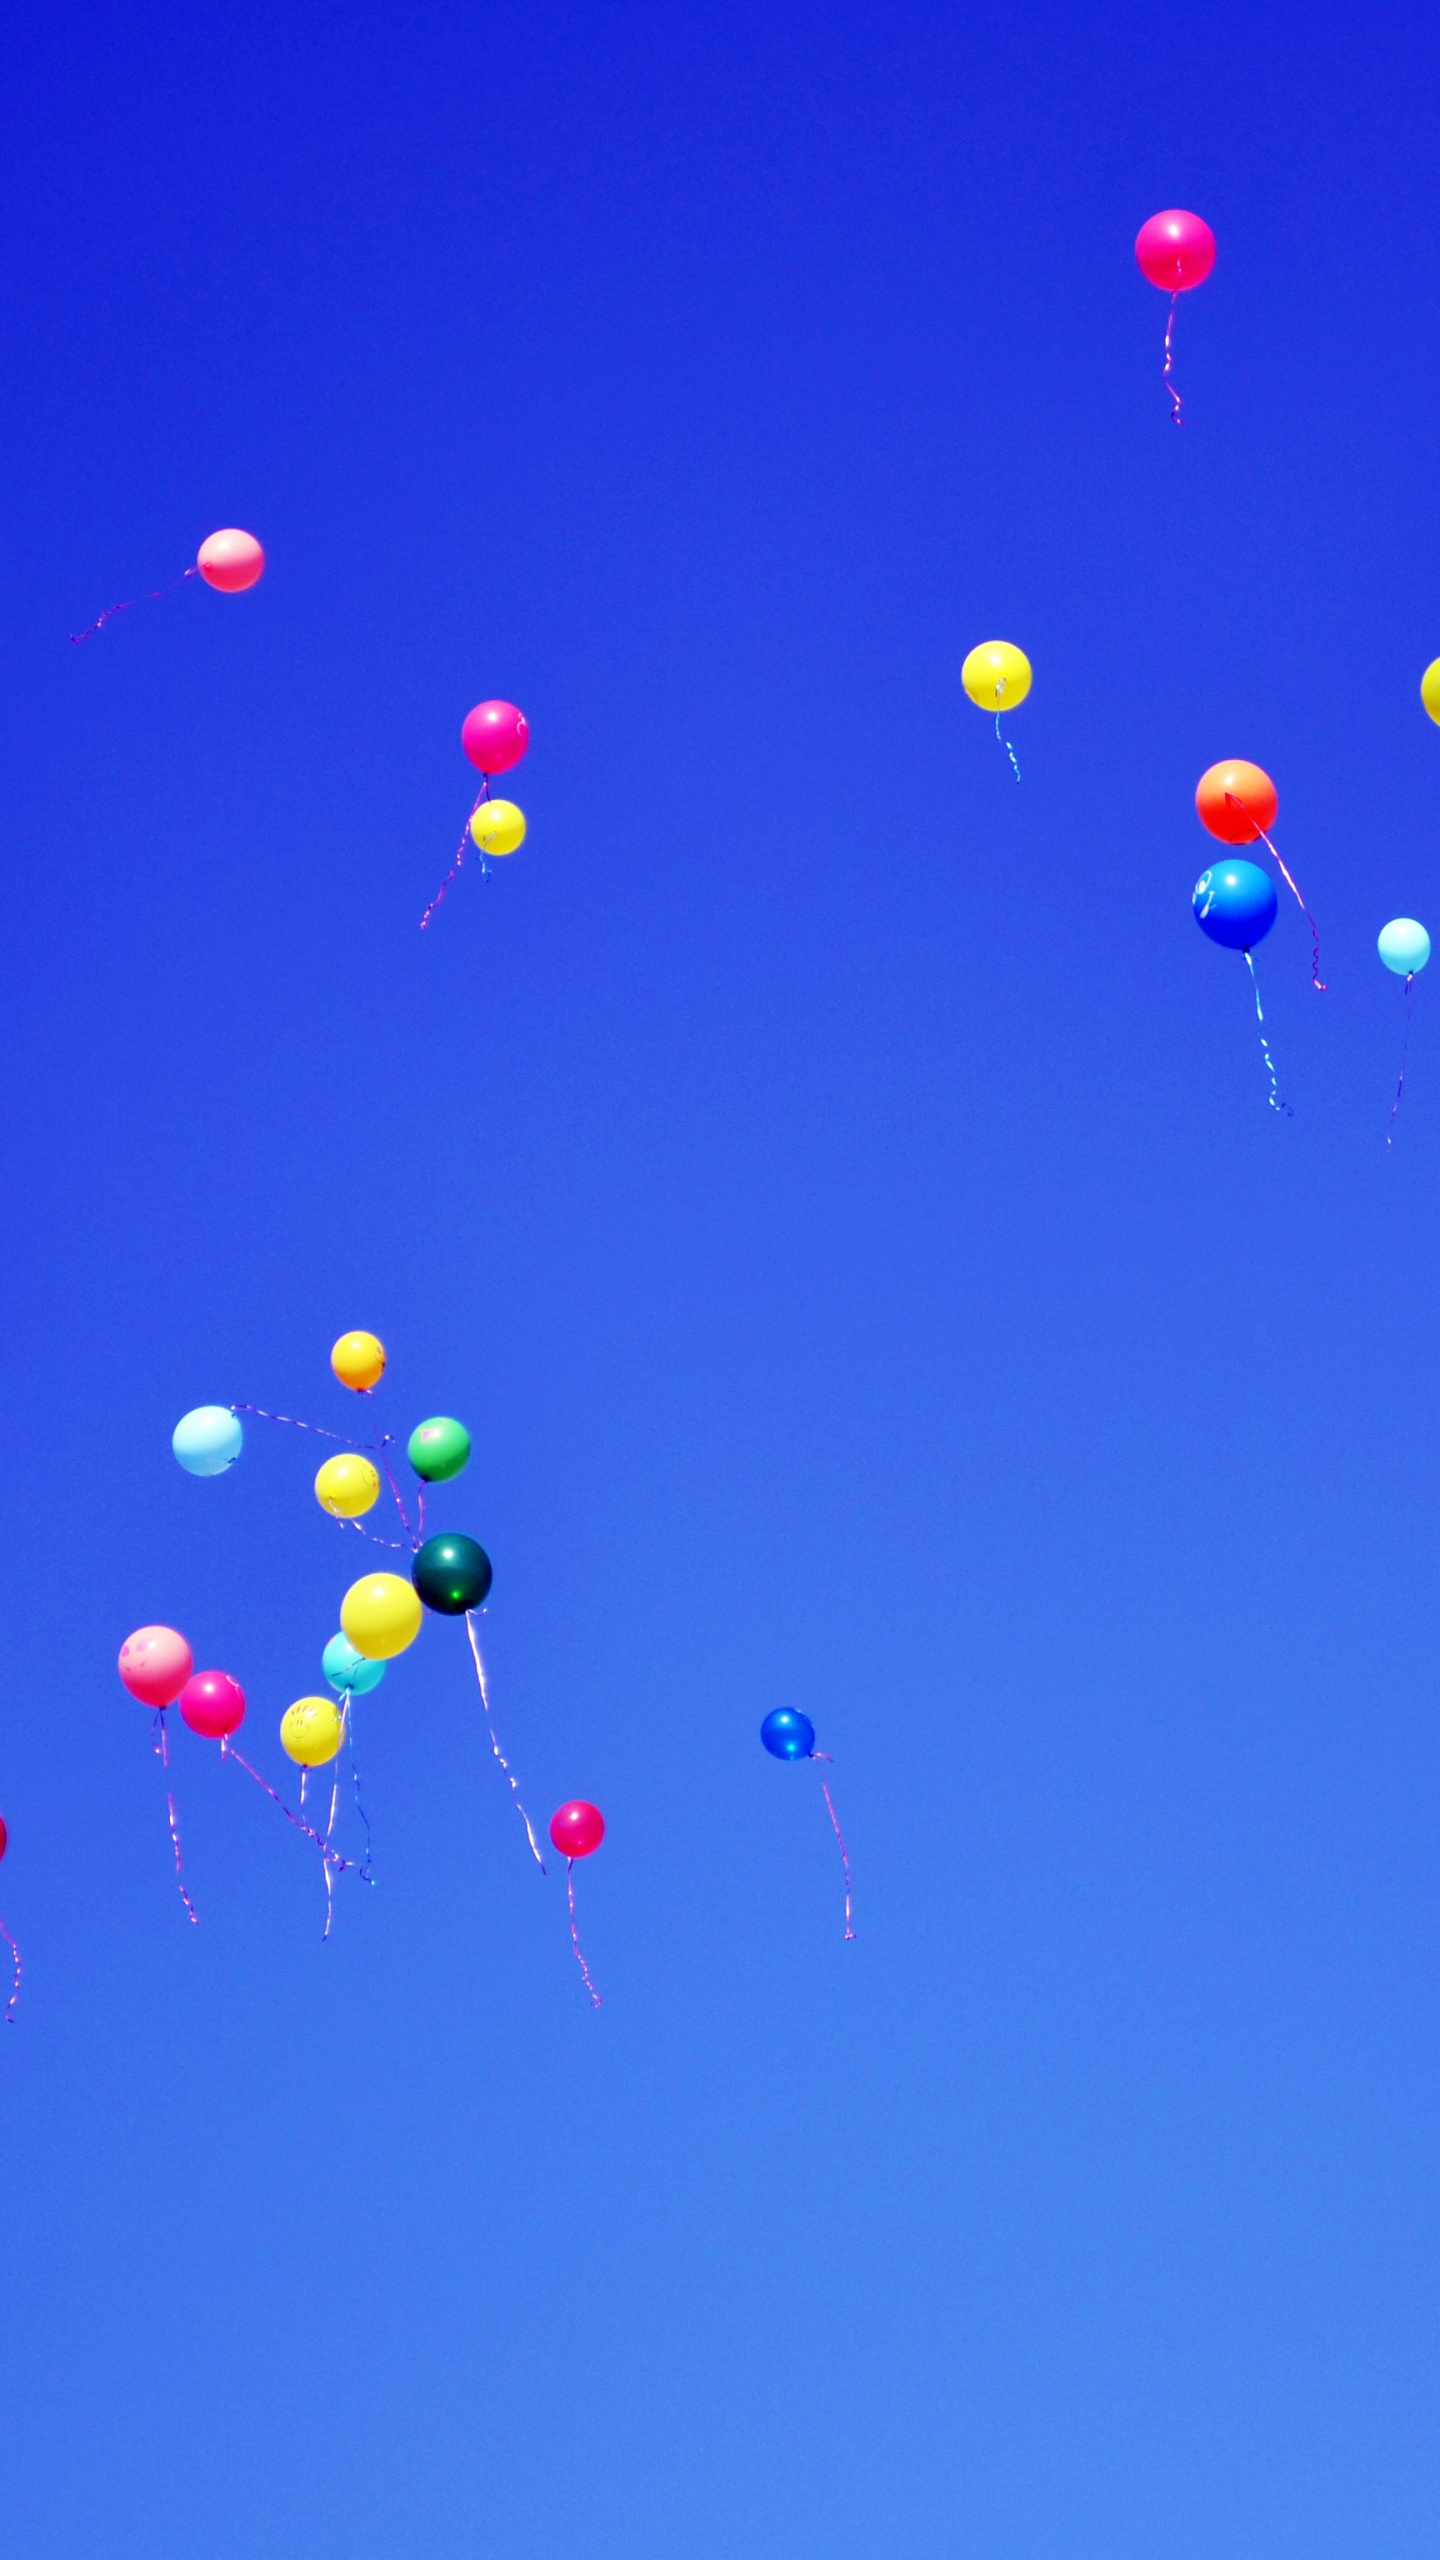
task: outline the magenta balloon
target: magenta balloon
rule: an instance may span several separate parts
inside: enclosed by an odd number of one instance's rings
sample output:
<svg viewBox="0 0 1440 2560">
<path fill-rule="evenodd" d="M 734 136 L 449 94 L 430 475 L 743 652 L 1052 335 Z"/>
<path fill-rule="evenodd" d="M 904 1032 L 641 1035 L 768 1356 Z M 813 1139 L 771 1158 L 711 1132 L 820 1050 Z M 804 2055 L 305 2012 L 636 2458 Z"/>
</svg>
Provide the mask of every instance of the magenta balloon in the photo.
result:
<svg viewBox="0 0 1440 2560">
<path fill-rule="evenodd" d="M 498 699 L 480 703 L 471 710 L 462 725 L 461 740 L 468 759 L 487 776 L 499 775 L 517 764 L 526 752 L 530 735 L 525 715 L 514 705 Z"/>
<path fill-rule="evenodd" d="M 1135 243 L 1136 260 L 1147 279 L 1166 292 L 1190 290 L 1207 280 L 1216 258 L 1216 240 L 1210 228 L 1198 215 L 1180 208 L 1157 213 L 1142 226 Z"/>
<path fill-rule="evenodd" d="M 238 1729 L 246 1714 L 246 1699 L 241 1685 L 225 1672 L 209 1671 L 192 1674 L 179 1696 L 180 1715 L 191 1730 L 207 1738 L 221 1739 Z"/>
</svg>

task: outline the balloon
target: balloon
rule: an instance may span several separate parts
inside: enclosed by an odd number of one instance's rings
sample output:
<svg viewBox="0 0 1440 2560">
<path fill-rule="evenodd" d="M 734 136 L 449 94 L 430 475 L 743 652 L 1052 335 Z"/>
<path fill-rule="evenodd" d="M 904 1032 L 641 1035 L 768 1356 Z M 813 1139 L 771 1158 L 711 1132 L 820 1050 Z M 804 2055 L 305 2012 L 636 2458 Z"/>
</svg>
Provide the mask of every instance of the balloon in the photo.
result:
<svg viewBox="0 0 1440 2560">
<path fill-rule="evenodd" d="M 1261 767 L 1239 760 L 1213 765 L 1202 775 L 1195 794 L 1197 812 L 1209 832 L 1225 844 L 1236 845 L 1250 844 L 1274 825 L 1279 799 L 1274 785 Z"/>
<path fill-rule="evenodd" d="M 573 1800 L 561 1806 L 552 1817 L 549 1829 L 551 1841 L 557 1851 L 571 1859 L 587 1857 L 597 1849 L 606 1833 L 604 1819 L 598 1808 L 584 1800 Z"/>
<path fill-rule="evenodd" d="M 2 1817 L 0 1819 L 0 1859 L 3 1859 L 8 1843 L 8 1831 Z"/>
<path fill-rule="evenodd" d="M 471 1454 L 471 1437 L 463 1424 L 449 1417 L 435 1417 L 417 1426 L 408 1439 L 407 1454 L 412 1468 L 424 1481 L 434 1483 L 450 1481 L 463 1470 Z"/>
<path fill-rule="evenodd" d="M 387 1362 L 384 1347 L 374 1334 L 363 1331 L 355 1331 L 342 1336 L 334 1345 L 330 1356 L 332 1369 L 338 1380 L 354 1391 L 360 1392 L 373 1388 L 383 1374 Z"/>
<path fill-rule="evenodd" d="M 227 1408 L 211 1405 L 194 1409 L 183 1416 L 172 1434 L 172 1449 L 180 1465 L 196 1477 L 210 1477 L 226 1471 L 241 1454 L 244 1434 L 240 1419 Z"/>
<path fill-rule="evenodd" d="M 1424 707 L 1433 721 L 1440 723 L 1440 658 L 1428 665 L 1421 682 L 1421 696 Z"/>
<path fill-rule="evenodd" d="M 120 1677 L 132 1695 L 153 1709 L 169 1706 L 180 1694 L 193 1670 L 193 1656 L 189 1644 L 177 1631 L 162 1625 L 147 1625 L 133 1632 L 121 1647 L 118 1662 Z"/>
<path fill-rule="evenodd" d="M 1008 642 L 996 641 L 973 647 L 962 664 L 961 681 L 966 694 L 977 706 L 990 713 L 1013 708 L 1027 697 L 1032 681 L 1032 667 L 1022 651 Z"/>
<path fill-rule="evenodd" d="M 298 1699 L 285 1712 L 280 1723 L 280 1737 L 283 1747 L 292 1761 L 305 1768 L 319 1767 L 335 1759 L 344 1738 L 344 1716 L 331 1699 L 311 1696 Z"/>
<path fill-rule="evenodd" d="M 499 699 L 476 704 L 462 724 L 461 743 L 468 758 L 480 771 L 492 776 L 509 770 L 525 755 L 529 740 L 528 723 L 519 708 Z"/>
<path fill-rule="evenodd" d="M 342 1632 L 329 1639 L 322 1656 L 322 1671 L 333 1687 L 350 1695 L 364 1695 L 374 1690 L 385 1676 L 385 1662 L 366 1659 Z"/>
<path fill-rule="evenodd" d="M 1208 869 L 1197 883 L 1192 897 L 1196 921 L 1211 940 L 1229 949 L 1249 950 L 1269 932 L 1276 919 L 1277 894 L 1268 874 L 1252 862 L 1236 858 Z"/>
<path fill-rule="evenodd" d="M 493 1580 L 491 1561 L 476 1541 L 459 1534 L 433 1536 L 422 1544 L 415 1556 L 412 1568 L 413 1587 L 427 1608 L 443 1614 L 461 1614 L 482 1604 Z"/>
<path fill-rule="evenodd" d="M 522 811 L 511 801 L 498 797 L 481 802 L 472 813 L 469 822 L 469 833 L 481 853 L 503 856 L 513 853 L 525 839 L 526 823 Z"/>
<path fill-rule="evenodd" d="M 791 1761 L 812 1756 L 815 1742 L 815 1729 L 810 1719 L 799 1711 L 780 1707 L 766 1716 L 760 1729 L 761 1740 L 767 1750 L 781 1759 Z"/>
<path fill-rule="evenodd" d="M 1424 969 L 1431 954 L 1431 940 L 1425 928 L 1413 919 L 1397 917 L 1383 928 L 1378 938 L 1378 952 L 1385 966 L 1395 974 L 1408 976 Z"/>
<path fill-rule="evenodd" d="M 1216 240 L 1208 225 L 1195 213 L 1174 209 L 1157 213 L 1142 225 L 1135 243 L 1135 256 L 1146 278 L 1165 292 L 1188 291 L 1204 282 L 1212 270 L 1216 254 Z"/>
<path fill-rule="evenodd" d="M 253 586 L 264 571 L 265 557 L 262 547 L 254 536 L 237 528 L 228 528 L 212 534 L 200 546 L 196 561 L 202 578 L 213 588 L 226 593 L 238 593 Z"/>
<path fill-rule="evenodd" d="M 314 1490 L 321 1507 L 338 1519 L 356 1518 L 371 1509 L 380 1495 L 380 1476 L 370 1460 L 357 1452 L 342 1452 L 325 1461 L 318 1470 L 314 1483 Z"/>
<path fill-rule="evenodd" d="M 412 1584 L 394 1573 L 370 1574 L 353 1584 L 344 1596 L 340 1611 L 342 1630 L 359 1652 L 370 1660 L 390 1660 L 408 1648 L 419 1632 L 423 1616 L 421 1602 Z"/>
<path fill-rule="evenodd" d="M 220 1739 L 235 1731 L 243 1721 L 246 1713 L 245 1695 L 238 1682 L 225 1672 L 211 1671 L 193 1674 L 180 1693 L 179 1702 L 181 1716 L 191 1730 L 204 1737 Z"/>
</svg>

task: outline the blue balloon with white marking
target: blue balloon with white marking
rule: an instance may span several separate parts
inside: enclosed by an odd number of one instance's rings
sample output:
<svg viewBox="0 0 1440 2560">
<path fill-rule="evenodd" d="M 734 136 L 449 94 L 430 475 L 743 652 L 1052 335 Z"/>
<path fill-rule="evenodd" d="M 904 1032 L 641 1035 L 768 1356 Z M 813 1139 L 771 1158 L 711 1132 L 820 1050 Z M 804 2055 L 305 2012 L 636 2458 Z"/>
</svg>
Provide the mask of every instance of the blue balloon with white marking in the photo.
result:
<svg viewBox="0 0 1440 2560">
<path fill-rule="evenodd" d="M 212 1405 L 196 1408 L 184 1415 L 172 1433 L 172 1448 L 177 1461 L 188 1472 L 197 1477 L 211 1477 L 227 1470 L 241 1454 L 244 1436 L 240 1420 L 230 1409 Z"/>
<path fill-rule="evenodd" d="M 792 1761 L 813 1756 L 815 1741 L 815 1729 L 810 1719 L 801 1712 L 790 1708 L 779 1708 L 766 1715 L 760 1730 L 762 1743 L 769 1752 L 783 1760 Z"/>
<path fill-rule="evenodd" d="M 344 1695 L 363 1695 L 373 1690 L 384 1676 L 386 1665 L 384 1661 L 371 1659 L 361 1654 L 342 1631 L 331 1638 L 324 1649 L 321 1662 L 324 1675 L 332 1687 Z"/>
<path fill-rule="evenodd" d="M 1237 857 L 1211 866 L 1200 877 L 1193 894 L 1193 911 L 1201 930 L 1216 943 L 1228 949 L 1248 951 L 1268 934 L 1277 917 L 1277 894 L 1268 874 L 1254 863 Z"/>
</svg>

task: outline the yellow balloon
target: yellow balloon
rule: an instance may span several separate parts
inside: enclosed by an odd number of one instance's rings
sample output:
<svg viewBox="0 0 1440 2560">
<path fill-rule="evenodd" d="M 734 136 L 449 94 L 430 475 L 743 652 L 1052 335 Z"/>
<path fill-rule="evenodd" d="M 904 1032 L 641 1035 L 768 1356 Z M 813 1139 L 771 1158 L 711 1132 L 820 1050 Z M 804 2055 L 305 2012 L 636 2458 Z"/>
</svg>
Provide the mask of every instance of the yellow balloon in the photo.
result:
<svg viewBox="0 0 1440 2560">
<path fill-rule="evenodd" d="M 961 670 L 962 686 L 974 704 L 990 713 L 1013 708 L 1027 697 L 1032 681 L 1031 665 L 1023 652 L 1009 642 L 995 641 L 978 645 L 968 653 Z"/>
<path fill-rule="evenodd" d="M 473 812 L 469 822 L 469 831 L 476 846 L 484 853 L 503 856 L 513 853 L 525 839 L 526 821 L 519 807 L 509 800 L 496 798 L 482 802 Z"/>
<path fill-rule="evenodd" d="M 359 1652 L 369 1659 L 388 1660 L 403 1652 L 415 1639 L 424 1616 L 421 1601 L 411 1582 L 390 1572 L 367 1575 L 349 1588 L 339 1610 L 342 1630 Z"/>
<path fill-rule="evenodd" d="M 320 1506 L 333 1516 L 344 1519 L 356 1518 L 373 1507 L 380 1494 L 380 1479 L 377 1470 L 368 1459 L 358 1453 L 346 1452 L 327 1459 L 317 1472 L 314 1488 Z"/>
<path fill-rule="evenodd" d="M 344 1717 L 332 1699 L 310 1696 L 294 1701 L 281 1719 L 280 1736 L 284 1749 L 292 1761 L 305 1768 L 319 1767 L 335 1759 L 344 1738 Z"/>
<path fill-rule="evenodd" d="M 1424 707 L 1433 721 L 1440 723 L 1440 657 L 1427 667 L 1421 681 L 1421 694 Z"/>
<path fill-rule="evenodd" d="M 386 1359 L 384 1346 L 371 1332 L 355 1331 L 342 1336 L 334 1345 L 330 1356 L 333 1371 L 339 1381 L 357 1392 L 373 1387 L 385 1371 Z"/>
</svg>

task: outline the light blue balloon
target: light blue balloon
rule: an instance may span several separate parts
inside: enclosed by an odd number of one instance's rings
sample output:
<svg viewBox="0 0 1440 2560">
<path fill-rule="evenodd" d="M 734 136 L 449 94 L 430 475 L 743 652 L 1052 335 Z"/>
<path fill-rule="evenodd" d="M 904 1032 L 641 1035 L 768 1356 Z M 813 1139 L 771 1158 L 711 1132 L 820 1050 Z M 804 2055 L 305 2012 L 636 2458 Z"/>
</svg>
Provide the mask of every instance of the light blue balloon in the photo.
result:
<svg viewBox="0 0 1440 2560">
<path fill-rule="evenodd" d="M 196 1408 L 184 1415 L 172 1434 L 174 1456 L 185 1470 L 198 1477 L 211 1477 L 227 1470 L 241 1454 L 244 1436 L 241 1422 L 231 1410 L 213 1405 Z"/>
<path fill-rule="evenodd" d="M 1385 966 L 1396 974 L 1408 976 L 1424 969 L 1431 954 L 1431 939 L 1425 928 L 1413 919 L 1401 917 L 1386 924 L 1378 938 L 1378 952 Z"/>
<path fill-rule="evenodd" d="M 386 1666 L 384 1660 L 374 1660 L 362 1655 L 342 1632 L 333 1636 L 326 1645 L 322 1657 L 322 1669 L 327 1680 L 334 1689 L 345 1694 L 363 1695 L 374 1689 L 383 1677 Z"/>
</svg>

